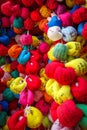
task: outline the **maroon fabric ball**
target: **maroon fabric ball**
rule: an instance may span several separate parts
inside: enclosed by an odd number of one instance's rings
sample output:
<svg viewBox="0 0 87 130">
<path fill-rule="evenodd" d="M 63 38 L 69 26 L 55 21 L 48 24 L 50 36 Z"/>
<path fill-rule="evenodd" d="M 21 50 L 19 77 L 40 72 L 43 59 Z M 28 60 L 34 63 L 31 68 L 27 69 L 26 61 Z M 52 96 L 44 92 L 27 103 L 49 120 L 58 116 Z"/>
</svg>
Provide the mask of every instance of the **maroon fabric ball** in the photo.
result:
<svg viewBox="0 0 87 130">
<path fill-rule="evenodd" d="M 58 5 L 58 1 L 56 0 L 47 0 L 46 4 L 49 9 L 51 10 L 55 10 L 56 9 Z"/>
<path fill-rule="evenodd" d="M 33 5 L 35 1 L 36 0 L 22 0 L 22 2 L 24 5 L 29 7 Z"/>
<path fill-rule="evenodd" d="M 18 100 L 16 99 L 11 102 L 9 102 L 9 110 L 11 111 L 12 110 L 16 110 L 18 105 Z"/>
<path fill-rule="evenodd" d="M 8 53 L 8 48 L 2 44 L 0 44 L 0 56 L 6 56 Z"/>
<path fill-rule="evenodd" d="M 12 63 L 11 61 L 11 66 L 10 66 L 12 70 L 17 70 L 18 62 L 17 61 L 13 61 Z"/>
<path fill-rule="evenodd" d="M 47 115 L 49 113 L 50 105 L 51 104 L 46 103 L 44 99 L 42 99 L 38 101 L 35 106 L 37 108 L 41 111 L 43 115 Z"/>
<path fill-rule="evenodd" d="M 33 30 L 34 26 L 34 22 L 30 19 L 32 18 L 27 18 L 24 22 L 24 28 L 27 30 Z"/>
<path fill-rule="evenodd" d="M 1 79 L 4 75 L 4 71 L 1 67 L 0 69 L 0 77 Z"/>
</svg>

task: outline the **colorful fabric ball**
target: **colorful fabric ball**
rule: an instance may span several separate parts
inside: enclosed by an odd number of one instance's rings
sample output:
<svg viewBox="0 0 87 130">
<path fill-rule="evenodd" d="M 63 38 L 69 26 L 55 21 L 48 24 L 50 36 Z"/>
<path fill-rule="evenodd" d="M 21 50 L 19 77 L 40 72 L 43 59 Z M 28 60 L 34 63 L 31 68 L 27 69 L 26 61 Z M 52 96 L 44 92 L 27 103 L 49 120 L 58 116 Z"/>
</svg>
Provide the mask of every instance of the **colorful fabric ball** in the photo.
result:
<svg viewBox="0 0 87 130">
<path fill-rule="evenodd" d="M 86 103 L 85 104 L 87 103 L 87 99 L 86 94 L 87 96 L 86 89 L 87 81 L 83 78 L 82 77 L 78 77 L 76 81 L 76 82 L 71 85 L 71 89 L 72 93 L 76 100 L 82 103 Z"/>
<path fill-rule="evenodd" d="M 67 85 L 68 83 L 68 85 L 74 82 L 76 77 L 76 74 L 73 68 L 67 67 L 69 68 L 57 67 L 54 73 L 54 77 L 59 83 L 63 85 Z"/>
<path fill-rule="evenodd" d="M 14 100 L 15 98 L 13 92 L 8 88 L 6 88 L 3 92 L 3 96 L 5 100 L 10 101 Z"/>
<path fill-rule="evenodd" d="M 41 81 L 39 77 L 36 75 L 29 75 L 26 79 L 28 89 L 32 90 L 30 91 L 35 91 L 39 89 L 41 85 Z"/>
<path fill-rule="evenodd" d="M 83 115 L 82 109 L 81 111 L 79 108 L 76 107 L 76 106 L 74 102 L 75 101 L 69 100 L 67 100 L 67 101 L 62 104 L 63 105 L 58 106 L 57 111 L 57 115 L 60 122 L 63 126 L 70 127 L 76 126 L 78 122 L 82 119 Z"/>
</svg>

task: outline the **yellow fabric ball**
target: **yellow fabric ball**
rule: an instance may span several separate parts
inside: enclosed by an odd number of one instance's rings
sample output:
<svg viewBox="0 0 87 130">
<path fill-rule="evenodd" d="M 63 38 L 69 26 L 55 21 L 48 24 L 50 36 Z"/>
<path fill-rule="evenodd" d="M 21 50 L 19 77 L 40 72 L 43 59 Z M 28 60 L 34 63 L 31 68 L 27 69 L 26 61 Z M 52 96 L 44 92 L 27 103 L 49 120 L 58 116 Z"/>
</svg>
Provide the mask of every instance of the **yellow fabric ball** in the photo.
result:
<svg viewBox="0 0 87 130">
<path fill-rule="evenodd" d="M 73 56 L 79 56 L 81 51 L 81 46 L 80 42 L 67 42 L 66 44 L 68 47 L 68 55 Z"/>
<path fill-rule="evenodd" d="M 32 36 L 32 43 L 33 47 L 37 47 L 40 43 L 40 41 L 36 36 Z"/>
<path fill-rule="evenodd" d="M 75 4 L 74 0 L 66 0 L 66 5 L 70 8 L 72 8 Z"/>
<path fill-rule="evenodd" d="M 16 77 L 18 78 L 14 79 L 10 85 L 10 87 L 11 91 L 17 94 L 19 94 L 23 91 L 26 86 L 26 81 L 21 77 Z"/>
<path fill-rule="evenodd" d="M 67 100 L 72 99 L 73 99 L 73 97 L 70 91 L 71 91 L 70 86 L 69 85 L 65 85 L 61 87 L 58 92 L 56 90 L 53 98 L 58 104 L 61 104 Z"/>
<path fill-rule="evenodd" d="M 49 79 L 46 84 L 46 87 L 45 87 L 47 94 L 53 97 L 55 94 L 54 93 L 59 91 L 59 90 L 61 86 L 57 81 L 53 79 Z"/>
<path fill-rule="evenodd" d="M 83 74 L 87 73 L 87 62 L 82 58 L 79 58 L 72 60 L 69 62 L 65 63 L 65 67 L 72 67 L 75 71 L 77 75 L 78 76 L 85 75 Z"/>
<path fill-rule="evenodd" d="M 51 14 L 51 10 L 49 9 L 44 5 L 40 8 L 40 13 L 43 18 L 46 18 L 50 16 Z"/>
<path fill-rule="evenodd" d="M 57 60 L 53 55 L 53 53 L 54 49 L 53 51 L 54 47 L 50 48 L 50 49 L 47 54 L 50 61 L 51 60 L 52 61 Z"/>
<path fill-rule="evenodd" d="M 10 64 L 6 64 L 2 66 L 3 70 L 6 72 L 10 73 L 11 71 L 11 65 Z"/>
<path fill-rule="evenodd" d="M 27 127 L 32 128 L 37 128 L 41 125 L 43 118 L 43 116 L 40 110 L 32 106 L 28 107 L 26 107 L 25 112 L 25 114 L 27 118 Z"/>
<path fill-rule="evenodd" d="M 44 35 L 43 33 L 44 41 L 50 45 L 52 45 L 53 41 L 48 38 L 47 34 L 44 33 Z"/>
</svg>

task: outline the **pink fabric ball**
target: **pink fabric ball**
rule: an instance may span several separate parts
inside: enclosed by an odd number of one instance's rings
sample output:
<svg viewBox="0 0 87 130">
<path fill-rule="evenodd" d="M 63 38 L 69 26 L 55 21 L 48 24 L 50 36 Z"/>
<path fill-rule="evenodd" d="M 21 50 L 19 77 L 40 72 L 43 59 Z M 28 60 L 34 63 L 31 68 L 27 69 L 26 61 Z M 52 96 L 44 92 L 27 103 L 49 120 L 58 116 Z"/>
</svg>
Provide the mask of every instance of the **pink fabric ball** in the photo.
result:
<svg viewBox="0 0 87 130">
<path fill-rule="evenodd" d="M 43 54 L 48 52 L 50 48 L 50 47 L 47 43 L 43 42 L 39 45 L 39 49 L 40 53 L 42 53 Z"/>
<path fill-rule="evenodd" d="M 10 19 L 7 17 L 2 17 L 1 19 L 2 23 L 2 27 L 10 27 Z"/>
<path fill-rule="evenodd" d="M 29 16 L 29 12 L 28 8 L 24 7 L 22 7 L 21 12 L 21 16 L 23 19 L 27 19 Z"/>
<path fill-rule="evenodd" d="M 66 12 L 66 6 L 63 4 L 58 4 L 58 5 L 56 12 L 57 16 L 58 15 L 62 14 Z"/>
<path fill-rule="evenodd" d="M 64 14 L 60 14 L 59 17 L 62 22 L 62 26 L 72 26 L 73 25 L 72 16 L 69 12 L 65 12 Z"/>
<path fill-rule="evenodd" d="M 24 34 L 20 36 L 20 43 L 23 45 L 28 45 L 32 44 L 32 36 L 28 34 Z"/>
<path fill-rule="evenodd" d="M 34 101 L 34 97 L 33 93 L 28 89 L 26 88 L 21 92 L 19 100 L 20 104 L 24 106 L 31 105 Z"/>
</svg>

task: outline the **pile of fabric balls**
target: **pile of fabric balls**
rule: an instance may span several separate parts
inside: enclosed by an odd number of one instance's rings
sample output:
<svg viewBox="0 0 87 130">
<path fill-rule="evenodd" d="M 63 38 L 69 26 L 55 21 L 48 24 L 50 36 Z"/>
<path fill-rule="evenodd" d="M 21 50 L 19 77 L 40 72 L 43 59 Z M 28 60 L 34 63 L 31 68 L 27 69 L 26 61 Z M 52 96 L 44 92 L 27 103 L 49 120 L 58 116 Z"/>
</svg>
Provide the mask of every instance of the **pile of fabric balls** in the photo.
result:
<svg viewBox="0 0 87 130">
<path fill-rule="evenodd" d="M 87 130 L 87 0 L 0 0 L 0 130 Z"/>
</svg>

